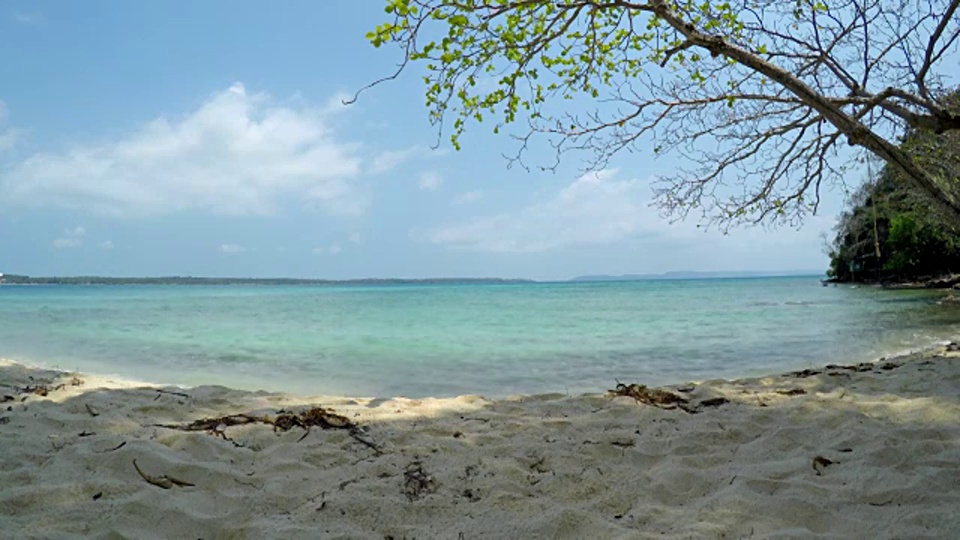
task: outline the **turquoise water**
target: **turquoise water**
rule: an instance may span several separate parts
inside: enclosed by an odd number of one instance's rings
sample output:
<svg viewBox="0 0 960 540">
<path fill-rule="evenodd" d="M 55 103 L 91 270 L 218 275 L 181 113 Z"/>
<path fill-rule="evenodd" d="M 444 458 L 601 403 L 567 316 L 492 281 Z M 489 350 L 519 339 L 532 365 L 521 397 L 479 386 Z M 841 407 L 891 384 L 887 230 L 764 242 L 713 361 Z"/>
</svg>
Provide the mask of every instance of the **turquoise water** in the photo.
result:
<svg viewBox="0 0 960 540">
<path fill-rule="evenodd" d="M 618 380 L 654 384 L 774 373 L 827 363 L 861 361 L 958 335 L 960 311 L 936 304 L 934 293 L 919 291 L 882 291 L 871 288 L 821 287 L 815 278 L 766 278 L 762 279 L 487 285 L 343 286 L 0 286 L 0 356 L 35 364 L 177 384 L 213 384 L 311 394 L 386 396 L 448 396 L 469 393 L 500 396 L 522 393 L 603 391 Z"/>
</svg>

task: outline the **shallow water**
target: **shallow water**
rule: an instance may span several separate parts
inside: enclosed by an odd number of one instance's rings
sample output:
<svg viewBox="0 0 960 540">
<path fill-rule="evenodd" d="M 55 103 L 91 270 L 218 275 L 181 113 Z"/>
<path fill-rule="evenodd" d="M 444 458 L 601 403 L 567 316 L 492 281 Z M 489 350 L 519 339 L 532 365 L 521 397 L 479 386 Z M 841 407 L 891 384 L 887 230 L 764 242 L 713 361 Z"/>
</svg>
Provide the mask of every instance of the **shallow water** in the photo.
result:
<svg viewBox="0 0 960 540">
<path fill-rule="evenodd" d="M 498 397 L 518 393 L 603 391 L 618 380 L 654 384 L 766 374 L 828 363 L 867 360 L 955 336 L 960 328 L 960 310 L 934 303 L 939 294 L 925 291 L 883 291 L 872 288 L 821 287 L 816 277 L 595 283 L 378 286 L 0 286 L 0 357 L 44 365 L 177 384 L 213 384 L 307 394 L 441 396 L 475 393 Z"/>
</svg>

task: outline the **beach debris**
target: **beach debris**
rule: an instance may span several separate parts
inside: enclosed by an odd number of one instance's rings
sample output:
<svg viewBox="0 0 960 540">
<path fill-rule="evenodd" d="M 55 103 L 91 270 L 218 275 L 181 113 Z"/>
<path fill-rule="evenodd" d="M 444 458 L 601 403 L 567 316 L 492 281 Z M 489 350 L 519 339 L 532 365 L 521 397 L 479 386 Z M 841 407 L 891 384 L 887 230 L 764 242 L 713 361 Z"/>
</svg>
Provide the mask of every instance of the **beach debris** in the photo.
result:
<svg viewBox="0 0 960 540">
<path fill-rule="evenodd" d="M 869 362 L 864 362 L 854 365 L 837 365 L 833 364 L 825 366 L 827 370 L 839 370 L 859 372 L 867 372 L 872 371 L 876 364 Z"/>
<path fill-rule="evenodd" d="M 81 386 L 86 383 L 84 381 L 78 377 L 74 376 L 71 380 L 70 382 L 71 386 L 78 387 L 76 386 Z"/>
<path fill-rule="evenodd" d="M 619 382 L 615 389 L 607 390 L 612 395 L 617 396 L 630 397 L 641 403 L 667 410 L 679 409 L 690 414 L 700 413 L 705 408 L 718 407 L 730 403 L 729 399 L 723 397 L 709 398 L 692 405 L 688 399 L 673 392 L 660 388 L 650 388 L 644 385 L 635 383 L 628 385 Z"/>
<path fill-rule="evenodd" d="M 713 408 L 721 406 L 730 403 L 729 399 L 722 397 L 715 398 L 707 399 L 702 401 L 697 404 L 697 408 L 706 408 L 708 407 Z"/>
<path fill-rule="evenodd" d="M 85 407 L 88 412 L 91 416 L 96 417 L 100 414 L 94 407 L 89 404 L 85 404 Z"/>
<path fill-rule="evenodd" d="M 201 431 L 208 432 L 215 435 L 220 435 L 225 427 L 254 423 L 259 422 L 273 425 L 273 422 L 269 419 L 264 417 L 260 417 L 244 414 L 237 414 L 219 417 L 200 419 L 185 425 L 169 424 L 155 424 L 155 427 L 160 427 L 192 432 Z"/>
<path fill-rule="evenodd" d="M 945 351 L 948 352 L 960 352 L 960 343 L 954 342 L 949 342 L 945 347 Z"/>
<path fill-rule="evenodd" d="M 163 394 L 176 396 L 184 398 L 190 398 L 191 396 L 185 393 L 181 392 L 163 389 L 155 388 L 151 390 L 158 392 L 158 396 L 155 400 L 159 398 Z"/>
<path fill-rule="evenodd" d="M 155 476 L 150 475 L 143 472 L 138 465 L 135 458 L 132 462 L 139 475 L 147 482 L 152 485 L 165 489 L 170 489 L 174 487 L 194 487 L 195 484 L 172 477 L 167 475 Z"/>
<path fill-rule="evenodd" d="M 109 449 L 98 452 L 99 453 L 107 453 L 112 452 L 124 447 L 127 443 L 128 442 L 124 441 Z"/>
<path fill-rule="evenodd" d="M 96 435 L 96 433 L 91 431 L 90 431 L 85 430 L 78 434 L 78 437 L 87 437 Z"/>
<path fill-rule="evenodd" d="M 635 383 L 628 385 L 622 383 L 618 383 L 615 389 L 607 391 L 615 396 L 620 396 L 633 398 L 638 402 L 664 409 L 674 409 L 689 403 L 689 400 L 675 393 L 659 388 L 649 388 L 644 385 Z"/>
<path fill-rule="evenodd" d="M 331 429 L 346 430 L 353 439 L 370 448 L 378 454 L 382 453 L 380 447 L 364 437 L 362 428 L 346 417 L 336 413 L 332 410 L 321 407 L 315 407 L 296 413 L 285 411 L 280 411 L 273 417 L 248 414 L 237 414 L 196 420 L 188 424 L 153 424 L 157 427 L 192 432 L 204 432 L 237 444 L 225 434 L 226 427 L 258 423 L 272 426 L 275 431 L 285 432 L 296 427 L 306 430 L 298 442 L 303 440 L 309 434 L 311 427 L 319 427 L 324 430 Z"/>
<path fill-rule="evenodd" d="M 97 492 L 92 496 L 92 500 L 96 501 L 100 499 L 103 495 L 103 493 L 101 492 Z"/>
<path fill-rule="evenodd" d="M 677 392 L 684 393 L 689 393 L 694 391 L 696 387 L 693 383 L 680 387 L 676 388 Z"/>
<path fill-rule="evenodd" d="M 900 364 L 893 362 L 886 362 L 880 366 L 880 370 L 888 371 L 901 367 L 901 364 Z"/>
<path fill-rule="evenodd" d="M 36 395 L 42 397 L 48 396 L 50 392 L 57 391 L 62 389 L 66 386 L 62 384 L 52 387 L 47 384 L 39 383 L 32 386 L 29 385 L 17 390 L 21 394 Z"/>
<path fill-rule="evenodd" d="M 818 476 L 822 475 L 822 471 L 831 465 L 838 463 L 838 462 L 827 458 L 822 456 L 815 456 L 812 461 L 812 467 L 815 471 Z"/>
<path fill-rule="evenodd" d="M 2 395 L 4 396 L 0 396 L 0 403 L 5 403 L 9 401 L 14 401 L 16 398 L 14 396 L 8 395 Z"/>
<path fill-rule="evenodd" d="M 405 468 L 404 476 L 405 480 L 404 487 L 404 493 L 411 502 L 423 498 L 423 497 L 436 491 L 436 482 L 433 476 L 427 473 L 423 468 L 423 464 L 419 460 L 411 463 Z"/>
<path fill-rule="evenodd" d="M 805 389 L 799 388 L 791 388 L 793 389 L 780 390 L 776 390 L 775 393 L 785 396 L 789 396 L 790 397 L 794 396 L 803 395 L 807 393 Z"/>
<path fill-rule="evenodd" d="M 785 377 L 802 378 L 806 378 L 818 375 L 822 373 L 822 371 L 807 368 L 803 370 L 791 372 L 784 375 Z M 837 366 L 827 366 L 827 369 L 829 369 Z"/>
</svg>

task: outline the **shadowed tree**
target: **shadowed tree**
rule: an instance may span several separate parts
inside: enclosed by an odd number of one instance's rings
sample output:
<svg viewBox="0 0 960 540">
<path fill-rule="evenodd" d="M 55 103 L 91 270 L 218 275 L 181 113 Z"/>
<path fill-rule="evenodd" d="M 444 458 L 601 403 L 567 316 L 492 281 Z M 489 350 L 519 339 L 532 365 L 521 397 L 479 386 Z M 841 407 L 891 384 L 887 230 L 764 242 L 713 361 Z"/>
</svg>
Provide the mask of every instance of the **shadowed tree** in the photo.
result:
<svg viewBox="0 0 960 540">
<path fill-rule="evenodd" d="M 847 144 L 871 152 L 901 172 L 901 177 L 924 193 L 947 218 L 960 223 L 957 177 L 916 160 L 897 144 L 907 129 L 935 135 L 960 130 L 960 117 L 942 103 L 947 92 L 940 70 L 953 62 L 960 31 L 957 9 L 960 0 L 705 0 L 701 1 L 551 0 L 387 0 L 388 20 L 366 35 L 373 45 L 396 44 L 401 50 L 399 69 L 375 84 L 395 78 L 414 63 L 422 66 L 430 120 L 450 133 L 454 147 L 469 122 L 491 119 L 496 132 L 517 122 L 518 152 L 508 159 L 526 166 L 527 150 L 535 138 L 545 138 L 560 157 L 570 150 L 588 151 L 587 169 L 599 169 L 622 150 L 680 154 L 688 166 L 656 182 L 656 202 L 667 215 L 682 217 L 695 210 L 705 222 L 725 227 L 741 223 L 795 222 L 818 207 L 822 186 L 843 180 L 844 170 L 858 153 L 842 150 Z M 585 102 L 592 104 L 588 110 L 576 110 Z"/>
</svg>

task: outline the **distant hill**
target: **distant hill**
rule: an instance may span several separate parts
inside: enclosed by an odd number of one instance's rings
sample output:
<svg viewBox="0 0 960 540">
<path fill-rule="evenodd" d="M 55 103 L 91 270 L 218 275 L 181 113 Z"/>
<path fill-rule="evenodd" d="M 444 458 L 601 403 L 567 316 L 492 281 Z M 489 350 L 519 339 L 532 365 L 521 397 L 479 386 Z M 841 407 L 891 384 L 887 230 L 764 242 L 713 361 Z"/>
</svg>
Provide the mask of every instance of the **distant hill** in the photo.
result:
<svg viewBox="0 0 960 540">
<path fill-rule="evenodd" d="M 527 283 L 531 280 L 491 278 L 468 278 L 384 279 L 376 278 L 341 280 L 286 278 L 231 278 L 176 276 L 164 277 L 113 277 L 91 276 L 56 277 L 37 277 L 7 274 L 1 275 L 3 283 L 25 285 L 329 285 L 402 285 L 425 284 L 494 284 Z"/>
<path fill-rule="evenodd" d="M 709 272 L 687 271 L 674 271 L 658 274 L 594 275 L 587 275 L 576 277 L 569 281 L 583 282 L 616 281 L 643 281 L 666 280 L 713 279 L 776 277 L 804 276 L 823 277 L 823 271 L 790 271 L 776 272 L 754 271 L 727 272 L 719 271 Z"/>
</svg>

